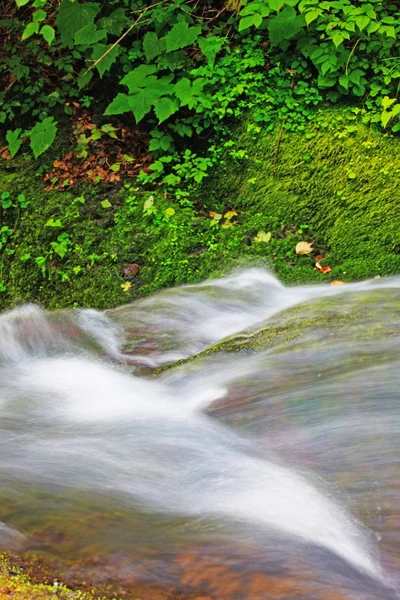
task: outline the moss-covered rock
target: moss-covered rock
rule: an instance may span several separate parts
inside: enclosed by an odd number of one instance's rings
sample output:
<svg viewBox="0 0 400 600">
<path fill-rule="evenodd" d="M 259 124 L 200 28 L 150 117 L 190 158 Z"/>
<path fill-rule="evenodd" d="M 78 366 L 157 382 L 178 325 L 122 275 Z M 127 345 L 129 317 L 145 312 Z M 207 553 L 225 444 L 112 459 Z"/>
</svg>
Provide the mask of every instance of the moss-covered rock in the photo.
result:
<svg viewBox="0 0 400 600">
<path fill-rule="evenodd" d="M 101 600 L 100 596 L 81 591 L 73 591 L 55 580 L 50 584 L 37 583 L 33 582 L 31 578 L 26 575 L 20 567 L 11 561 L 9 556 L 4 554 L 0 554 L 0 600 L 8 600 L 13 597 L 19 600 L 54 600 L 54 598 L 61 600 Z"/>
<path fill-rule="evenodd" d="M 400 183 L 399 140 L 380 133 L 376 128 L 364 123 L 366 116 L 359 108 L 325 108 L 318 110 L 304 133 L 294 133 L 284 129 L 278 144 L 279 134 L 267 135 L 250 119 L 237 133 L 234 155 L 240 151 L 246 157 L 239 162 L 228 155 L 215 176 L 218 183 L 217 194 L 208 194 L 210 210 L 217 210 L 228 203 L 246 214 L 263 214 L 263 229 L 275 233 L 294 226 L 302 228 L 304 240 L 314 242 L 318 254 L 324 254 L 323 264 L 333 267 L 329 278 L 349 280 L 399 272 L 400 268 L 400 238 L 399 217 Z M 308 277 L 293 267 L 294 257 L 289 261 L 272 246 L 272 253 L 276 253 L 274 262 L 279 276 L 286 281 L 305 281 Z M 207 189 L 201 193 L 207 197 Z"/>
</svg>

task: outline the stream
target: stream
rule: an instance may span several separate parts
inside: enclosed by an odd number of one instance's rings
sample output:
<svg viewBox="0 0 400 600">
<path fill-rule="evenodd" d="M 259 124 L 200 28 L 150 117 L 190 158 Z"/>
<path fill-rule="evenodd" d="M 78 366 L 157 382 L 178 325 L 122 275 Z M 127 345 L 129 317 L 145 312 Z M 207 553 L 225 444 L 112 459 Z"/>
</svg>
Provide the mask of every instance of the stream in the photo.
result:
<svg viewBox="0 0 400 600">
<path fill-rule="evenodd" d="M 0 549 L 54 558 L 85 579 L 168 584 L 194 597 L 239 600 L 291 599 L 296 600 L 392 600 L 400 598 L 400 277 L 373 280 L 356 284 L 286 287 L 263 269 L 251 269 L 220 279 L 169 290 L 104 313 L 88 309 L 47 312 L 34 305 L 25 305 L 0 315 Z"/>
</svg>

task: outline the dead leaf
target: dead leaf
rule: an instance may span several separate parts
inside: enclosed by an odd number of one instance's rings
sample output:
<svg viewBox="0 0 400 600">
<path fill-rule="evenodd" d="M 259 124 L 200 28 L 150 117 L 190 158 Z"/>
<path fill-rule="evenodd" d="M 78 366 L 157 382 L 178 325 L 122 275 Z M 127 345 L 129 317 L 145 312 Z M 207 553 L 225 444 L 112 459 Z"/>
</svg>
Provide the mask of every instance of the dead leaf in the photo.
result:
<svg viewBox="0 0 400 600">
<path fill-rule="evenodd" d="M 299 242 L 296 246 L 296 254 L 301 254 L 299 255 L 305 254 L 309 254 L 313 251 L 313 247 L 312 243 L 305 242 L 303 241 L 304 242 Z"/>
<path fill-rule="evenodd" d="M 332 270 L 330 266 L 322 266 L 321 269 L 320 268 L 322 274 L 325 274 L 331 272 L 331 270 Z"/>
<path fill-rule="evenodd" d="M 316 255 L 315 257 L 317 261 L 319 261 L 323 259 L 325 257 L 322 255 Z"/>
<path fill-rule="evenodd" d="M 267 243 L 271 240 L 272 235 L 271 232 L 267 232 L 267 233 L 263 231 L 259 231 L 255 237 L 254 240 L 254 242 L 258 243 L 262 242 Z"/>
<path fill-rule="evenodd" d="M 345 285 L 345 282 L 338 280 L 334 280 L 330 282 L 330 285 L 336 285 L 334 286 L 339 285 L 337 286 L 341 285 Z"/>
<path fill-rule="evenodd" d="M 140 268 L 138 264 L 134 263 L 129 263 L 123 268 L 122 272 L 125 277 L 128 277 L 136 275 L 139 272 Z"/>
<path fill-rule="evenodd" d="M 216 221 L 220 221 L 223 217 L 223 215 L 215 212 L 214 211 L 210 211 L 209 214 L 210 217 Z"/>
<path fill-rule="evenodd" d="M 132 283 L 128 281 L 122 284 L 121 285 L 122 291 L 124 292 L 128 292 L 132 287 Z"/>
</svg>

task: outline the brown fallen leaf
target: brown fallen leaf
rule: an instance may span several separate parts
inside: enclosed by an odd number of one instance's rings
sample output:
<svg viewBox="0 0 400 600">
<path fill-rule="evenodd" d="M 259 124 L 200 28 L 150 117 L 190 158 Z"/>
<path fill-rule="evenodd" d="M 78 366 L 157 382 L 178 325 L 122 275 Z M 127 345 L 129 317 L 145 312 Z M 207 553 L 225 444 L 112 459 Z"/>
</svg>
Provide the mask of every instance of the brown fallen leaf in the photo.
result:
<svg viewBox="0 0 400 600">
<path fill-rule="evenodd" d="M 338 280 L 334 280 L 330 282 L 330 285 L 345 285 L 345 282 Z"/>
<path fill-rule="evenodd" d="M 324 274 L 328 273 L 332 270 L 330 266 L 322 266 L 321 269 L 320 268 L 322 274 Z"/>
<path fill-rule="evenodd" d="M 315 257 L 317 261 L 319 261 L 323 259 L 325 257 L 322 255 L 316 255 Z"/>
<path fill-rule="evenodd" d="M 122 271 L 123 275 L 126 277 L 134 276 L 135 275 L 139 272 L 140 268 L 138 264 L 134 263 L 129 263 L 124 266 L 124 267 Z"/>
<path fill-rule="evenodd" d="M 296 246 L 296 254 L 301 254 L 299 255 L 305 254 L 309 254 L 313 251 L 313 247 L 312 243 L 304 242 L 299 242 Z"/>
</svg>

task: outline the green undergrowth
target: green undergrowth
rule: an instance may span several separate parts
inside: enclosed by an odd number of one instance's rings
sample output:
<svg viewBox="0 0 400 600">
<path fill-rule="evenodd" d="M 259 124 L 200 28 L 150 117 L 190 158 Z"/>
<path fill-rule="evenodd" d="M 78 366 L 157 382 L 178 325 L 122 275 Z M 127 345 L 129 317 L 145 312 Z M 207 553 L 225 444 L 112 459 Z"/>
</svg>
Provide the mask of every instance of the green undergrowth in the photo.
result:
<svg viewBox="0 0 400 600">
<path fill-rule="evenodd" d="M 196 282 L 254 264 L 270 268 L 285 283 L 329 282 L 334 279 L 345 281 L 400 272 L 400 232 L 398 211 L 399 183 L 398 141 L 382 134 L 363 122 L 364 114 L 359 108 L 319 108 L 303 133 L 283 129 L 278 145 L 279 129 L 269 134 L 249 118 L 223 147 L 218 166 L 210 169 L 204 183 L 182 196 L 154 184 L 146 188 L 126 179 L 123 186 L 85 184 L 71 191 L 45 191 L 37 163 L 27 156 L 0 162 L 0 216 L 1 220 L 0 275 L 0 308 L 6 308 L 21 302 L 36 301 L 50 308 L 79 305 L 103 309 L 118 305 L 169 286 Z M 295 249 L 299 241 L 313 242 L 314 252 L 308 255 L 297 255 Z M 319 261 L 320 266 L 331 266 L 332 272 L 324 274 L 314 265 Z"/>
</svg>

